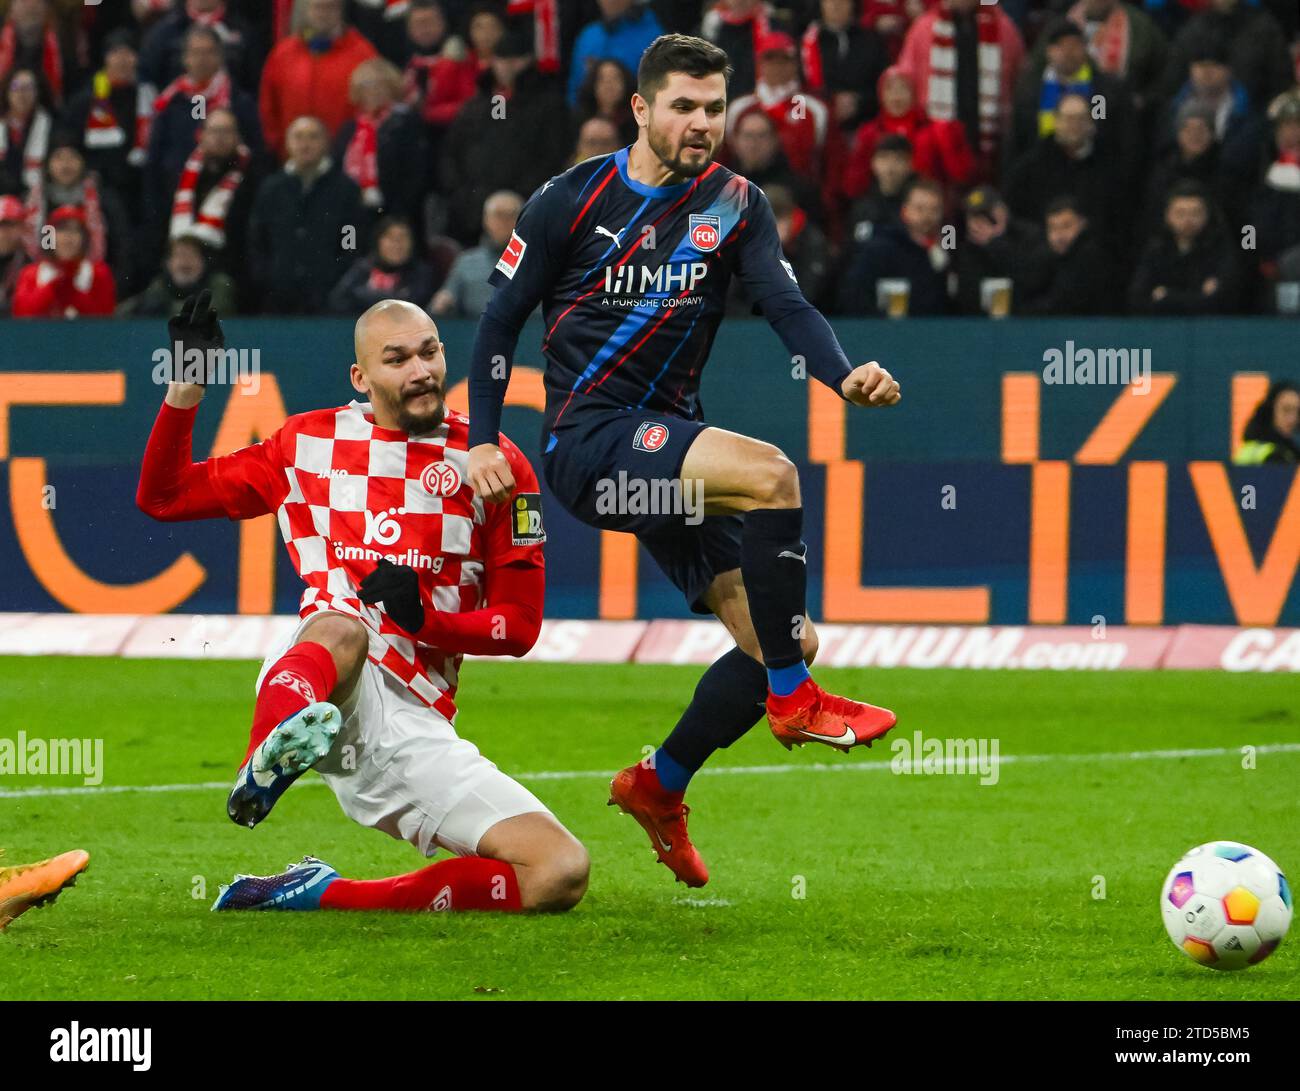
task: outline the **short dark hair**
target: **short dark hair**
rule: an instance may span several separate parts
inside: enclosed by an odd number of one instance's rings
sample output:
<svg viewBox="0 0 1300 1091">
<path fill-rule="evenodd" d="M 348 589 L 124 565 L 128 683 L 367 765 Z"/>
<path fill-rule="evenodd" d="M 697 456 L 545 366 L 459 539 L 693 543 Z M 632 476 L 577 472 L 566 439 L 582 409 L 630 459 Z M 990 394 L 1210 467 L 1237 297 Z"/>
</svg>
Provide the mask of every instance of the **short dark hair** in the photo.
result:
<svg viewBox="0 0 1300 1091">
<path fill-rule="evenodd" d="M 922 191 L 932 194 L 942 203 L 944 199 L 944 189 L 936 180 L 923 176 L 914 176 L 905 185 L 902 195 L 902 203 L 906 204 L 915 191 Z"/>
<path fill-rule="evenodd" d="M 912 143 L 906 136 L 896 133 L 888 133 L 878 141 L 872 153 L 873 157 L 878 154 L 887 153 L 902 154 L 911 159 L 914 150 Z"/>
<path fill-rule="evenodd" d="M 1065 16 L 1061 16 L 1051 22 L 1043 33 L 1046 45 L 1052 45 L 1067 37 L 1073 37 L 1084 39 L 1084 30 L 1072 20 Z"/>
<path fill-rule="evenodd" d="M 1044 211 L 1044 221 L 1051 216 L 1067 211 L 1072 212 L 1081 218 L 1086 219 L 1086 214 L 1080 206 L 1078 199 L 1072 194 L 1063 194 L 1055 197 L 1048 203 Z"/>
<path fill-rule="evenodd" d="M 1201 183 L 1193 179 L 1181 179 L 1172 185 L 1166 193 L 1164 205 L 1166 210 L 1175 199 L 1196 199 L 1201 201 L 1208 211 L 1211 205 L 1211 199 L 1208 191 Z"/>
<path fill-rule="evenodd" d="M 697 79 L 720 72 L 728 82 L 733 72 L 725 51 L 703 38 L 674 33 L 659 36 L 647 47 L 640 60 L 637 75 L 637 91 L 648 102 L 653 102 L 655 96 L 667 81 L 671 73 L 682 72 Z"/>
<path fill-rule="evenodd" d="M 225 43 L 221 36 L 212 26 L 193 22 L 185 31 L 182 38 L 183 46 L 188 45 L 189 40 L 194 37 L 204 37 L 213 42 L 224 58 L 225 52 Z"/>
</svg>

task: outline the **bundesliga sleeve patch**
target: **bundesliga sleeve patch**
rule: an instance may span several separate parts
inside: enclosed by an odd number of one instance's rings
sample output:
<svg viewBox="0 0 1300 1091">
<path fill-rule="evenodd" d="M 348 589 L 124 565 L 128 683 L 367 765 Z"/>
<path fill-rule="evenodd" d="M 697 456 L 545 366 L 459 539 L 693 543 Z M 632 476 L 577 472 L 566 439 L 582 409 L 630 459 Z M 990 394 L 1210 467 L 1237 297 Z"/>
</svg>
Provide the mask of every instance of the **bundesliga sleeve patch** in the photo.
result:
<svg viewBox="0 0 1300 1091">
<path fill-rule="evenodd" d="M 510 239 L 496 264 L 496 269 L 512 279 L 522 259 L 527 244 L 516 232 L 512 231 Z"/>
<path fill-rule="evenodd" d="M 540 493 L 517 493 L 512 501 L 512 541 L 514 545 L 521 546 L 541 544 L 547 540 L 543 525 Z"/>
</svg>

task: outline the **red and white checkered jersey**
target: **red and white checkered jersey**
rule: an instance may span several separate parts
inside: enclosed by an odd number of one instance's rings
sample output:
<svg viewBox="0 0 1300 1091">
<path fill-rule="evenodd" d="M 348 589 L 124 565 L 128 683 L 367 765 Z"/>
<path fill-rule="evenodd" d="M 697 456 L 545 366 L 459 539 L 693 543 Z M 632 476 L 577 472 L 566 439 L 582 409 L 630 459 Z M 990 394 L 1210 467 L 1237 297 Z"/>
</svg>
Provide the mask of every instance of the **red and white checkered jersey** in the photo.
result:
<svg viewBox="0 0 1300 1091">
<path fill-rule="evenodd" d="M 450 720 L 456 715 L 454 700 L 461 657 L 415 641 L 378 607 L 364 604 L 356 590 L 381 557 L 417 570 L 424 607 L 455 613 L 483 608 L 485 564 L 543 563 L 539 486 L 534 471 L 519 449 L 502 435 L 500 444 L 517 482 L 511 502 L 486 505 L 475 496 L 467 478 L 469 418 L 449 411 L 441 427 L 419 438 L 375 425 L 370 404 L 353 401 L 346 406 L 290 416 L 280 429 L 260 443 L 208 461 L 210 481 L 230 519 L 244 519 L 274 512 L 293 564 L 307 586 L 300 603 L 301 617 L 327 609 L 358 617 L 369 630 L 369 658 Z"/>
</svg>

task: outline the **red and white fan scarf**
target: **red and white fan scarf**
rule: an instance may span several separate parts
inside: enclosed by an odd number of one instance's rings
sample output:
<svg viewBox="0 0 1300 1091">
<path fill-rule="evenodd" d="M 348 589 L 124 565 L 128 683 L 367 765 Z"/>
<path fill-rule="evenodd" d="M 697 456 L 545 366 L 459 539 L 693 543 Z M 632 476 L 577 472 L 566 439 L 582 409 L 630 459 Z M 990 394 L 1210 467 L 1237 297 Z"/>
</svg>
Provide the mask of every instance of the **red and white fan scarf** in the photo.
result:
<svg viewBox="0 0 1300 1091">
<path fill-rule="evenodd" d="M 50 19 L 43 32 L 42 55 L 42 72 L 57 104 L 63 100 L 63 66 L 62 55 L 57 35 Z M 6 80 L 14 65 L 17 51 L 17 31 L 12 21 L 7 21 L 0 31 L 0 82 Z"/>
<path fill-rule="evenodd" d="M 205 84 L 199 84 L 183 74 L 164 88 L 153 103 L 153 113 L 156 117 L 163 112 L 173 98 L 179 95 L 192 100 L 196 97 L 202 97 L 205 101 L 205 113 L 230 107 L 232 85 L 227 71 L 223 67 Z"/>
<path fill-rule="evenodd" d="M 1000 26 L 996 8 L 981 8 L 976 11 L 980 142 L 982 152 L 989 155 L 996 148 L 1000 126 L 1002 77 L 1002 50 Z M 932 120 L 955 120 L 957 116 L 957 83 L 956 79 L 957 49 L 954 24 L 944 11 L 932 24 L 926 111 Z"/>
<path fill-rule="evenodd" d="M 51 115 L 38 105 L 31 116 L 24 131 L 7 122 L 0 123 L 0 158 L 6 157 L 11 146 L 21 141 L 23 145 L 23 159 L 21 175 L 24 187 L 29 190 L 40 181 L 48 148 L 52 125 Z"/>
<path fill-rule="evenodd" d="M 379 183 L 378 158 L 378 132 L 391 113 L 393 108 L 389 105 L 377 114 L 359 113 L 355 119 L 355 130 L 344 153 L 343 170 L 360 188 L 364 204 L 371 209 L 383 205 L 383 196 Z"/>
<path fill-rule="evenodd" d="M 112 86 L 105 70 L 95 74 L 92 84 L 92 96 L 84 130 L 85 148 L 98 150 L 121 147 L 127 142 L 127 134 L 124 126 L 118 117 L 111 98 Z M 137 85 L 136 117 L 132 137 L 132 146 L 127 158 L 131 166 L 142 166 L 145 161 L 155 95 L 152 85 L 142 83 Z"/>
<path fill-rule="evenodd" d="M 107 249 L 107 230 L 98 189 L 98 182 L 94 173 L 88 173 L 83 181 L 80 200 L 70 202 L 80 207 L 85 218 L 84 230 L 87 238 L 86 257 L 92 261 L 106 261 Z M 26 203 L 26 215 L 24 223 L 24 243 L 30 256 L 36 260 L 49 254 L 41 245 L 41 237 L 51 209 L 44 193 L 44 181 L 43 177 L 30 189 Z"/>
<path fill-rule="evenodd" d="M 212 110 L 231 108 L 232 86 L 228 72 L 222 67 L 204 86 L 183 75 L 165 87 L 153 102 L 149 120 L 150 127 L 154 119 L 162 114 L 172 99 L 180 95 L 192 101 L 196 96 L 205 99 L 204 114 L 205 118 Z M 149 141 L 149 132 L 147 127 L 143 139 L 146 149 Z"/>
<path fill-rule="evenodd" d="M 560 44 L 558 0 L 508 0 L 506 10 L 507 19 L 532 14 L 534 27 L 536 68 L 543 73 L 554 73 L 560 70 Z"/>
<path fill-rule="evenodd" d="M 169 230 L 169 238 L 176 238 L 182 235 L 194 235 L 218 251 L 225 245 L 227 216 L 236 191 L 242 182 L 250 157 L 247 147 L 241 145 L 237 154 L 237 164 L 225 173 L 207 193 L 199 207 L 195 209 L 195 193 L 203 162 L 203 152 L 197 147 L 187 160 L 182 170 L 173 202 Z"/>
</svg>

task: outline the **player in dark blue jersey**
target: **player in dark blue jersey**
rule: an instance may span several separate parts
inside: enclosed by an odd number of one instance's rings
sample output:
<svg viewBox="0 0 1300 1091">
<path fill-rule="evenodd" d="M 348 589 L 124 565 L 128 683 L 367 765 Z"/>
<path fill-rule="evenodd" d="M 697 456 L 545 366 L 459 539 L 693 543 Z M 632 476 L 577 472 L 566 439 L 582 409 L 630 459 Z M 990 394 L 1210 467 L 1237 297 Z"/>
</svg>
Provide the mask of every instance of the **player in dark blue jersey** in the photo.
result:
<svg viewBox="0 0 1300 1091">
<path fill-rule="evenodd" d="M 545 318 L 543 468 L 550 489 L 572 514 L 592 526 L 634 533 L 697 612 L 716 614 L 738 644 L 706 671 L 686 712 L 650 762 L 635 764 L 614 777 L 610 799 L 644 826 L 660 860 L 691 887 L 705 884 L 708 872 L 687 835 L 684 791 L 691 776 L 716 749 L 731 745 L 766 712 L 773 732 L 785 746 L 817 741 L 845 751 L 885 734 L 896 722 L 891 711 L 826 693 L 808 675 L 818 639 L 805 613 L 806 568 L 799 483 L 795 467 L 775 446 L 704 424 L 698 390 L 732 277 L 738 275 L 751 301 L 812 375 L 858 406 L 891 406 L 900 400 L 899 384 L 875 362 L 852 368 L 826 320 L 805 300 L 782 250 L 773 214 L 761 189 L 713 160 L 723 138 L 729 66 L 724 52 L 700 38 L 665 34 L 644 52 L 632 104 L 639 128 L 638 142 L 611 155 L 591 158 L 545 183 L 529 200 L 490 279 L 496 289 L 480 320 L 471 366 L 469 477 L 480 498 L 507 501 L 515 482 L 497 442 L 501 412 L 520 328 L 539 302 Z M 649 515 L 640 504 L 609 504 L 610 496 L 631 496 L 630 481 L 661 501 Z M 693 518 L 687 498 L 703 490 L 703 518 Z"/>
</svg>

